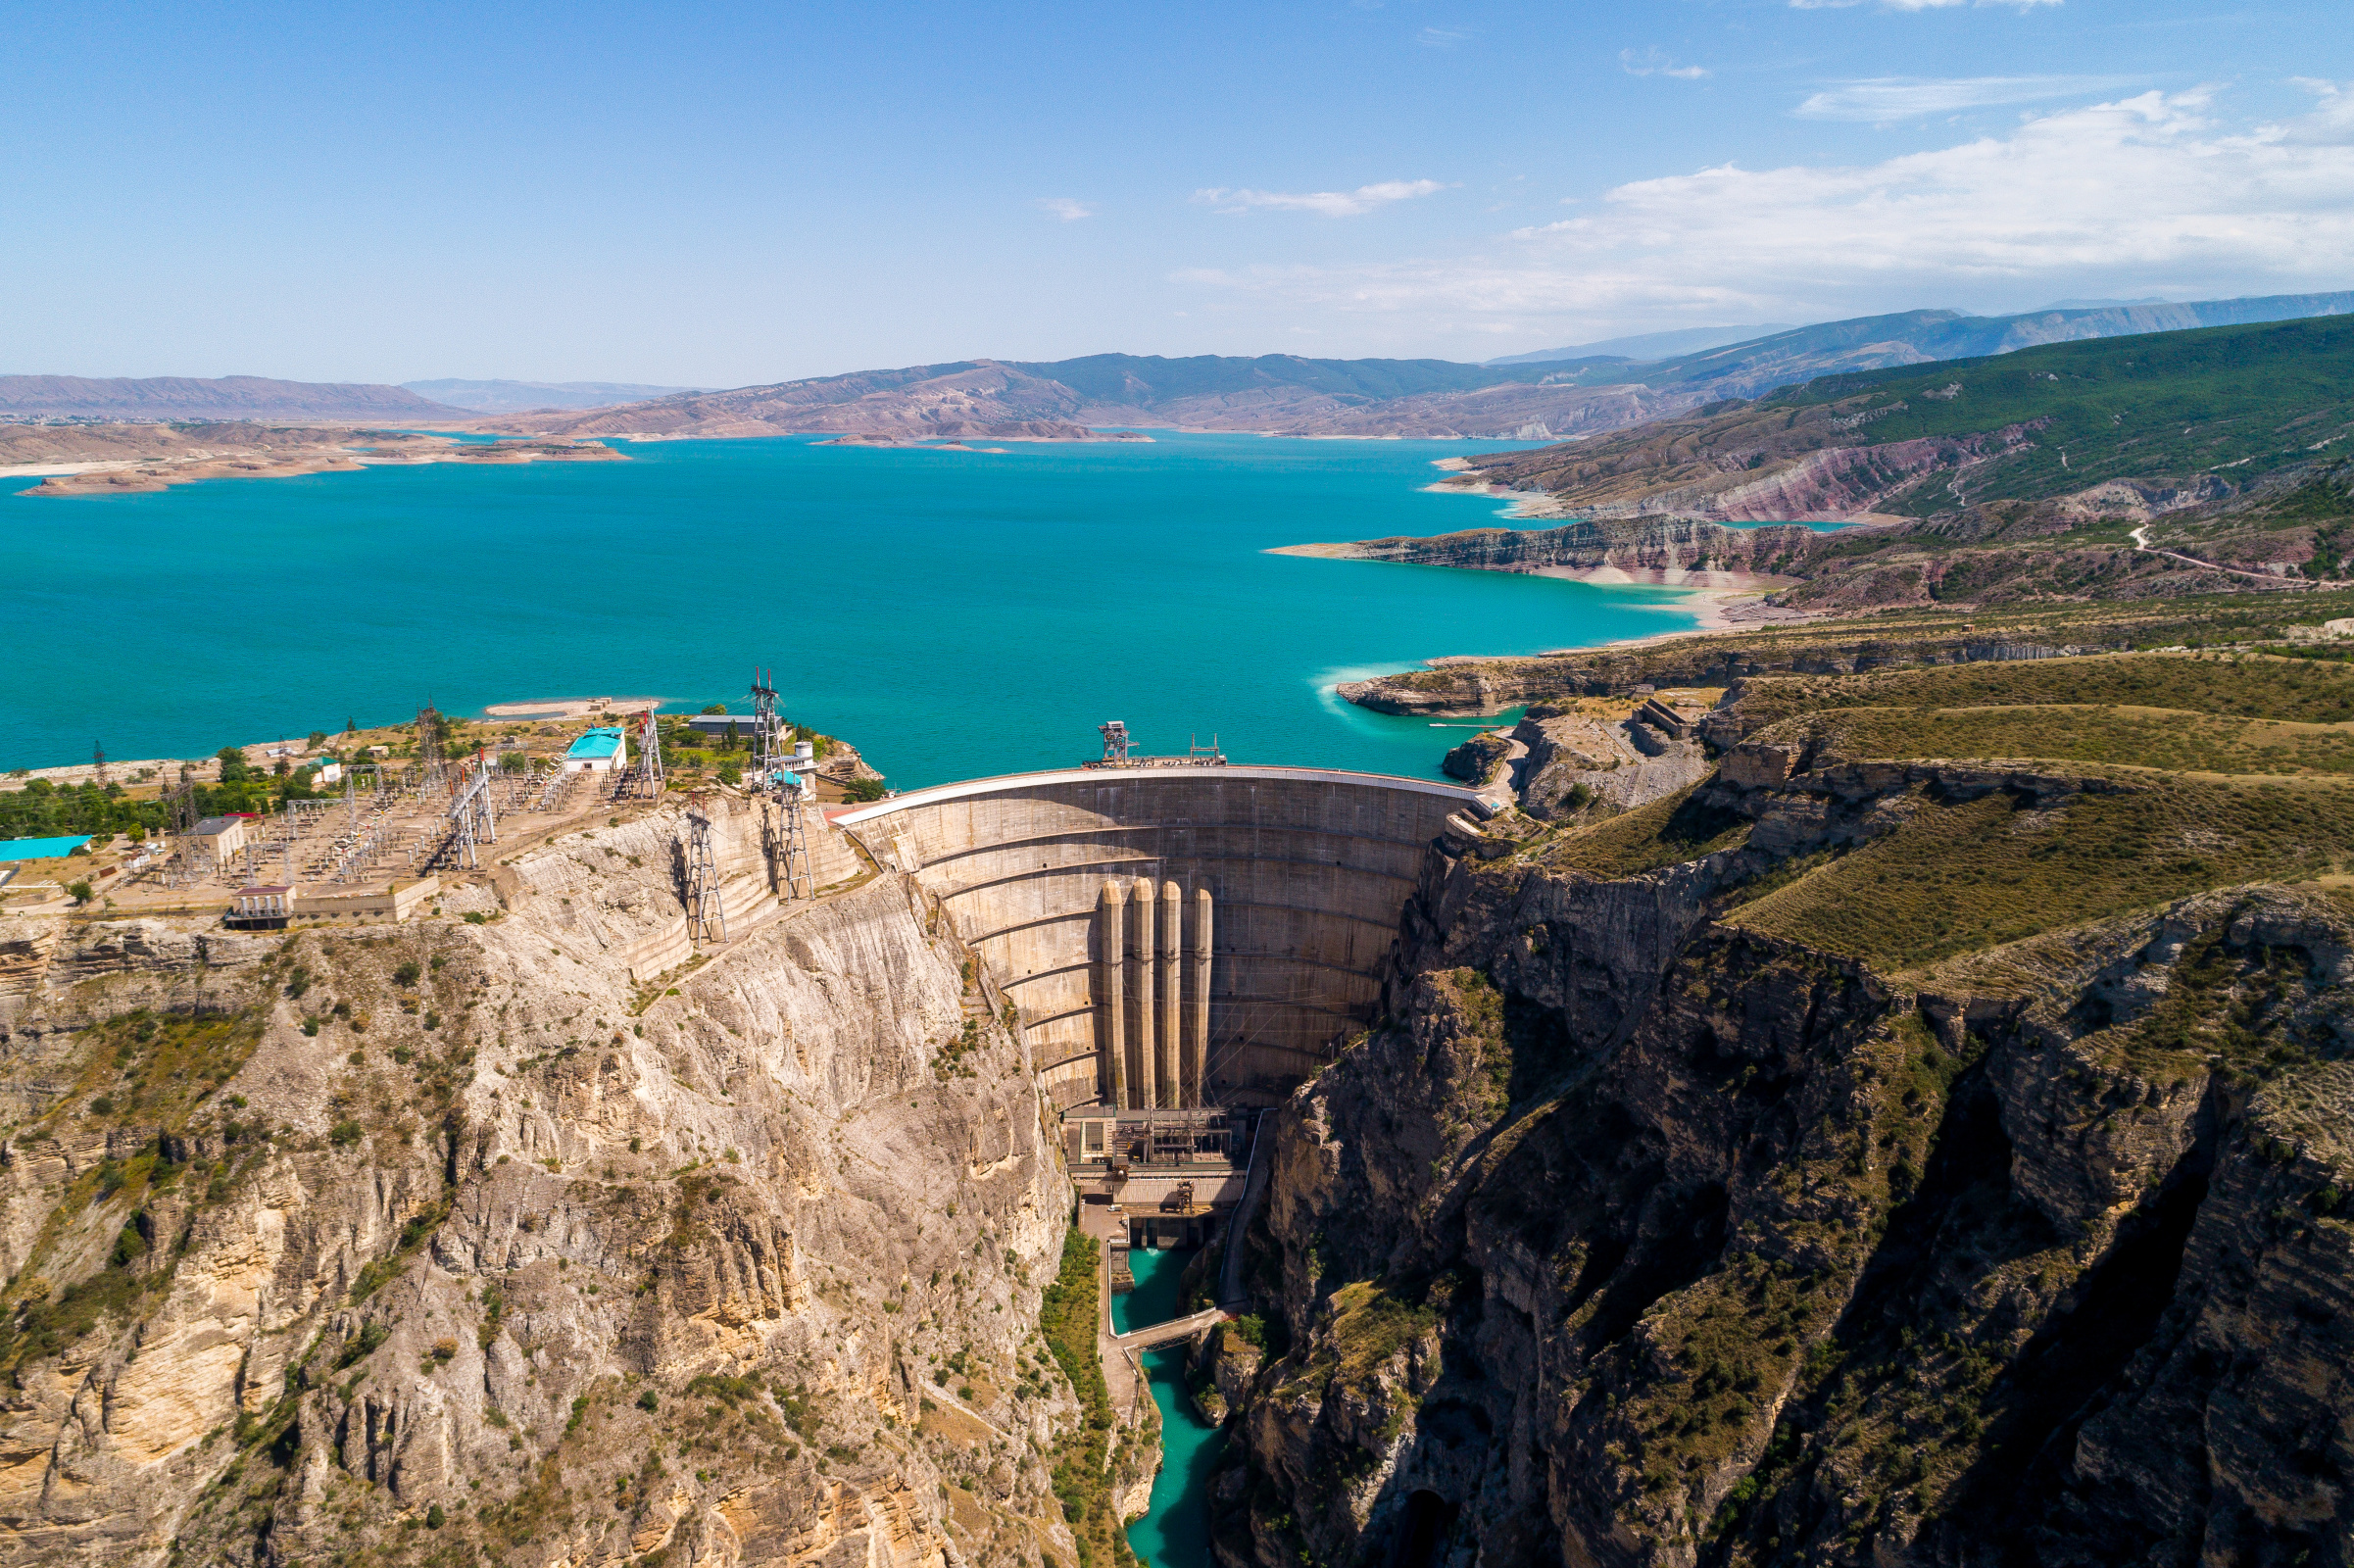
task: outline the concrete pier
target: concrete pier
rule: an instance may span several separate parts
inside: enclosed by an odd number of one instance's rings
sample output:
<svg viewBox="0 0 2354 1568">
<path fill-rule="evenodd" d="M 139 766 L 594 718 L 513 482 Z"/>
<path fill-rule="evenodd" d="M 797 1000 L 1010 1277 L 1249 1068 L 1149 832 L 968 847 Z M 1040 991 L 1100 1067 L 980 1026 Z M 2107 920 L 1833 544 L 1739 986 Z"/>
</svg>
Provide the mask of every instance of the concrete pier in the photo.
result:
<svg viewBox="0 0 2354 1568">
<path fill-rule="evenodd" d="M 1128 1105 L 1124 1009 L 1125 917 L 1127 910 L 1127 887 L 1116 881 L 1105 881 L 1099 899 L 1097 976 L 1098 1035 L 1101 1078 L 1100 1095 L 1105 1103 L 1122 1107 Z"/>
<path fill-rule="evenodd" d="M 1193 901 L 1194 908 L 1189 934 L 1188 970 L 1186 978 L 1187 1010 L 1183 1026 L 1182 1104 L 1191 1108 L 1206 1103 L 1205 1076 L 1210 1024 L 1212 966 L 1212 895 L 1207 888 L 1197 888 Z"/>
<path fill-rule="evenodd" d="M 1183 1044 L 1181 1021 L 1182 991 L 1180 965 L 1185 900 L 1177 883 L 1169 880 L 1161 886 L 1157 937 L 1157 995 L 1160 1010 L 1155 1036 L 1159 1054 L 1160 1108 L 1175 1108 L 1183 1105 L 1181 1058 Z"/>
<path fill-rule="evenodd" d="M 1156 957 L 1154 946 L 1158 900 L 1152 880 L 1139 879 L 1132 889 L 1126 963 L 1132 1031 L 1130 1053 L 1135 1071 L 1132 1108 L 1150 1109 L 1158 1106 L 1155 986 Z"/>
</svg>

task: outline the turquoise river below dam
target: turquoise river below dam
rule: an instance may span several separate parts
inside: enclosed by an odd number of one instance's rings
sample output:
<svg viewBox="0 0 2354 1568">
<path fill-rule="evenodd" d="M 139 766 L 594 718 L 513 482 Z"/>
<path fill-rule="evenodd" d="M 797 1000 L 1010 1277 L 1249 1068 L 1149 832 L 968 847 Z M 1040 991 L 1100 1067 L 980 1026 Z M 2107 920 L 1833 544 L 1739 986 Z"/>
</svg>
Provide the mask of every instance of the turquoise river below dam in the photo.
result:
<svg viewBox="0 0 2354 1568">
<path fill-rule="evenodd" d="M 1331 695 L 1334 683 L 1449 654 L 1518 654 L 1676 630 L 1693 624 L 1680 590 L 1266 554 L 1272 546 L 1496 525 L 1498 501 L 1428 492 L 1439 459 L 1529 443 L 1310 440 L 1157 432 L 1151 443 L 1009 444 L 1004 453 L 829 446 L 810 438 L 618 443 L 630 463 L 390 467 L 274 479 L 219 479 L 145 494 L 65 499 L 0 494 L 10 567 L 0 578 L 0 768 L 87 762 L 96 744 L 118 759 L 205 755 L 224 745 L 404 719 L 426 702 L 464 715 L 494 703 L 589 695 L 662 696 L 674 710 L 720 702 L 741 710 L 754 664 L 772 666 L 788 718 L 851 740 L 899 788 L 1072 763 L 1096 754 L 1098 722 L 1123 717 L 1146 749 L 1167 753 L 1215 736 L 1231 759 L 1429 775 L 1462 730 L 1357 710 Z"/>
<path fill-rule="evenodd" d="M 1184 1383 L 1189 1348 L 1182 1344 L 1145 1351 L 1141 1357 L 1162 1424 L 1162 1464 L 1152 1489 L 1149 1511 L 1128 1526 L 1131 1548 L 1152 1568 L 1214 1568 L 1205 1489 L 1223 1448 L 1224 1432 L 1200 1416 Z M 1113 1330 L 1124 1334 L 1182 1315 L 1182 1274 L 1197 1253 L 1192 1250 L 1135 1250 L 1130 1256 L 1136 1290 L 1112 1298 Z"/>
</svg>

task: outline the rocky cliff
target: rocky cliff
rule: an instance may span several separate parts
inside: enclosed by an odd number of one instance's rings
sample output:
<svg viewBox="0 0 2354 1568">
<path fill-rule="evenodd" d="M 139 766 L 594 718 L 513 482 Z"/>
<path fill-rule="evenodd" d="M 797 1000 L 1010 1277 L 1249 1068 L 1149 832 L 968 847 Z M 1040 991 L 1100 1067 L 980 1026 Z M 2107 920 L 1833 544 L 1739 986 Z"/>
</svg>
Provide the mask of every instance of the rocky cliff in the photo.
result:
<svg viewBox="0 0 2354 1568">
<path fill-rule="evenodd" d="M 8 1280 L 0 1328 L 0 1559 L 31 1563 L 583 1562 L 977 1564 L 1084 1560 L 1050 1473 L 1080 1422 L 1073 1391 L 1036 1332 L 1041 1290 L 1055 1277 L 1069 1197 L 1008 1012 L 942 911 L 889 872 L 821 901 L 745 915 L 736 942 L 636 985 L 625 961 L 678 916 L 668 809 L 529 851 L 413 927 L 253 936 L 105 919 L 74 924 L 0 996 L 0 1261 Z M 724 820 L 723 863 L 754 824 Z"/>
<path fill-rule="evenodd" d="M 2234 806 L 2187 803 L 2161 843 L 2119 830 L 2160 807 L 2141 774 L 1856 760 L 1801 737 L 1818 716 L 1738 744 L 1700 788 L 1594 828 L 1552 828 L 1508 814 L 1435 845 L 1401 929 L 1383 1020 L 1280 1111 L 1270 1201 L 1249 1240 L 1254 1289 L 1281 1351 L 1238 1399 L 1237 1442 L 1212 1489 L 1222 1563 L 1569 1563 L 1573 1565 L 2344 1563 L 2354 1515 L 2354 1394 L 2343 1380 L 2354 1236 L 2342 1207 L 2354 1185 L 2354 905 L 2314 881 L 2242 884 L 2180 858 L 2200 828 L 2246 832 Z M 2119 857 L 2145 870 L 2092 889 Z"/>
<path fill-rule="evenodd" d="M 1432 537 L 1398 536 L 1350 543 L 1292 546 L 1280 553 L 1543 574 L 1590 573 L 1604 570 L 1635 574 L 1716 572 L 1751 575 L 1786 572 L 1804 564 L 1828 539 L 1798 524 L 1738 529 L 1707 521 L 1665 518 L 1581 520 L 1553 529 L 1473 529 Z"/>
</svg>

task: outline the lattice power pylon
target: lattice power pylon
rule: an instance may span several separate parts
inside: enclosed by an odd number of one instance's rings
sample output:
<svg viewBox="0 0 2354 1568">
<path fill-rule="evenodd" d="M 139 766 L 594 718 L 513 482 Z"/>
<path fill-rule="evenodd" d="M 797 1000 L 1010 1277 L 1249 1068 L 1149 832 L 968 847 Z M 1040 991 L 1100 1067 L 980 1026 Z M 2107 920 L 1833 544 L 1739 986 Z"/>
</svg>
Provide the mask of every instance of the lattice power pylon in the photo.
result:
<svg viewBox="0 0 2354 1568">
<path fill-rule="evenodd" d="M 429 702 L 417 715 L 416 724 L 417 735 L 418 786 L 421 792 L 430 792 L 444 782 L 445 770 L 441 739 L 441 715 Z"/>
<path fill-rule="evenodd" d="M 813 780 L 804 775 L 788 773 L 780 786 L 782 818 L 778 848 L 778 887 L 783 896 L 805 898 L 813 897 L 813 878 L 804 825 L 804 793 L 813 786 Z"/>
<path fill-rule="evenodd" d="M 495 814 L 490 794 L 491 772 L 478 750 L 454 797 L 449 812 L 452 830 L 441 858 L 471 868 L 480 866 L 479 847 L 496 843 Z"/>
<path fill-rule="evenodd" d="M 725 943 L 726 935 L 715 863 L 711 849 L 711 821 L 700 799 L 691 805 L 687 814 L 689 837 L 684 851 L 686 877 L 686 905 L 689 939 L 699 946 Z"/>
<path fill-rule="evenodd" d="M 757 669 L 750 694 L 754 704 L 754 775 L 759 789 L 769 790 L 775 788 L 775 775 L 784 760 L 777 710 L 777 693 L 771 684 L 767 672 Z"/>
<path fill-rule="evenodd" d="M 651 709 L 640 714 L 633 731 L 638 750 L 635 760 L 614 775 L 610 798 L 616 801 L 642 796 L 649 799 L 660 799 L 665 787 L 656 715 Z"/>
</svg>

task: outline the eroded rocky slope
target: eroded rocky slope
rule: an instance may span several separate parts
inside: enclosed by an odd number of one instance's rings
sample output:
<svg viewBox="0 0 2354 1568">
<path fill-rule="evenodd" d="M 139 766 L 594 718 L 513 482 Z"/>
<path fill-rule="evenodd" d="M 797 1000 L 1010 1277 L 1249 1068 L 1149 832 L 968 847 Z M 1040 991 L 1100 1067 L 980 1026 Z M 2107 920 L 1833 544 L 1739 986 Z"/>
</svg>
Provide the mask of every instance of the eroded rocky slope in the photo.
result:
<svg viewBox="0 0 2354 1568">
<path fill-rule="evenodd" d="M 1282 1109 L 1270 1201 L 1248 1242 L 1272 1357 L 1232 1402 L 1238 1439 L 1212 1490 L 1222 1563 L 1911 1564 L 2343 1563 L 2354 1514 L 2345 1307 L 2353 1287 L 2354 903 L 2309 874 L 2343 860 L 2349 821 L 2254 787 L 2199 797 L 2145 771 L 1869 760 L 1839 753 L 1804 713 L 1744 733 L 1737 714 L 1716 731 L 1732 749 L 1698 790 L 1591 829 L 1552 828 L 1510 812 L 1435 847 L 1404 923 L 1384 1020 Z M 2185 860 L 2263 840 L 2286 878 L 2227 887 L 2229 868 Z"/>
<path fill-rule="evenodd" d="M 64 932 L 41 974 L 0 1001 L 0 1264 L 8 1279 L 0 1344 L 0 1560 L 45 1563 L 589 1562 L 981 1564 L 1081 1560 L 1050 1471 L 1079 1409 L 1036 1331 L 1040 1291 L 1054 1278 L 1069 1200 L 1021 1048 L 950 920 L 891 872 L 753 925 L 724 950 L 640 984 L 629 973 L 677 915 L 672 810 L 534 850 L 411 928 L 246 936 L 98 919 Z M 726 820 L 723 864 L 755 826 Z"/>
</svg>

